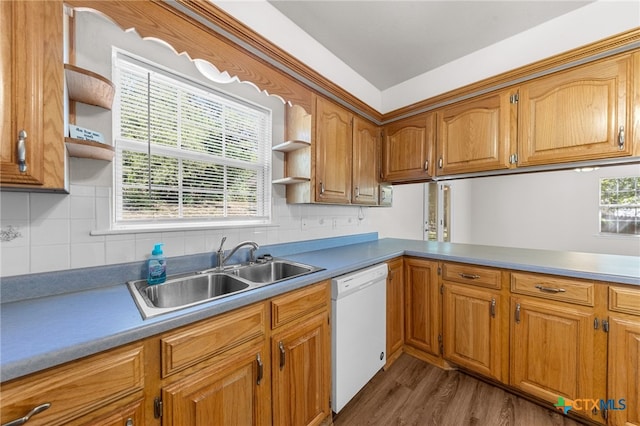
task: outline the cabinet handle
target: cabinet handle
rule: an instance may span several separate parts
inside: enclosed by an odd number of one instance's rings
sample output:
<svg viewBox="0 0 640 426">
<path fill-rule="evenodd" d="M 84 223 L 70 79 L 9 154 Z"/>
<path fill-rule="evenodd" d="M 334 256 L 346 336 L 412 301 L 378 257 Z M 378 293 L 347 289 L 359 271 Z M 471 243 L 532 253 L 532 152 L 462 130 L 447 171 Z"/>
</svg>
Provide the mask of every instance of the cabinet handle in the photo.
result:
<svg viewBox="0 0 640 426">
<path fill-rule="evenodd" d="M 280 358 L 280 362 L 279 366 L 281 370 L 284 368 L 286 360 L 286 355 L 284 346 L 282 341 L 280 341 L 279 344 Z"/>
<path fill-rule="evenodd" d="M 125 426 L 134 426 L 134 422 L 132 418 L 128 418 L 126 421 Z"/>
<path fill-rule="evenodd" d="M 319 185 L 320 185 L 320 193 L 321 195 L 324 194 L 325 190 L 324 183 L 321 181 Z"/>
<path fill-rule="evenodd" d="M 480 276 L 475 274 L 459 273 L 459 276 L 466 279 L 473 279 L 471 280 L 479 279 L 480 277 Z"/>
<path fill-rule="evenodd" d="M 44 411 L 51 407 L 51 403 L 45 403 L 40 405 L 39 405 L 34 408 L 30 411 L 23 417 L 9 422 L 2 425 L 3 426 L 19 426 L 24 424 L 29 421 L 31 417 Z"/>
<path fill-rule="evenodd" d="M 519 302 L 517 305 L 516 303 L 515 316 L 515 320 L 516 324 L 518 324 L 520 323 L 521 309 Z"/>
<path fill-rule="evenodd" d="M 256 361 L 258 370 L 257 380 L 256 384 L 258 385 L 260 384 L 263 377 L 264 372 L 263 367 L 263 363 L 262 363 L 260 354 L 258 353 L 256 357 Z"/>
<path fill-rule="evenodd" d="M 620 126 L 619 129 L 618 142 L 619 148 L 620 150 L 624 149 L 625 139 L 625 130 L 624 126 Z"/>
<path fill-rule="evenodd" d="M 494 318 L 495 318 L 496 314 L 496 299 L 494 298 L 492 298 L 490 308 L 490 316 Z"/>
<path fill-rule="evenodd" d="M 427 159 L 425 162 L 424 168 L 425 172 L 429 170 L 428 169 L 429 162 Z"/>
<path fill-rule="evenodd" d="M 18 153 L 17 151 L 18 157 L 18 165 L 20 173 L 24 173 L 27 171 L 26 156 L 26 142 L 27 134 L 25 130 L 21 130 L 18 135 L 17 147 Z"/>
<path fill-rule="evenodd" d="M 566 290 L 562 288 L 556 288 L 546 287 L 541 285 L 537 285 L 534 287 L 538 289 L 542 292 L 553 293 L 561 293 L 566 292 Z"/>
<path fill-rule="evenodd" d="M 443 159 L 441 156 L 438 161 L 438 166 L 441 170 L 443 167 Z"/>
<path fill-rule="evenodd" d="M 355 188 L 355 198 L 359 198 L 360 194 L 359 188 L 357 185 Z"/>
</svg>

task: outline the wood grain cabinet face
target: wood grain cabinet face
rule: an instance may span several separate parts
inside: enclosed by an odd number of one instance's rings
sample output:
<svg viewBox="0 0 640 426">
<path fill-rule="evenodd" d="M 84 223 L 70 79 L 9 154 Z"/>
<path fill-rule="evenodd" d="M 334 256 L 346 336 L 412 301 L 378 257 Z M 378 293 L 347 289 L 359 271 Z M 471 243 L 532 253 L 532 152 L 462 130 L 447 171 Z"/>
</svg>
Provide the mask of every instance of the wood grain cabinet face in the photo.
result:
<svg viewBox="0 0 640 426">
<path fill-rule="evenodd" d="M 513 316 L 511 321 L 510 384 L 515 387 L 529 394 L 552 403 L 557 403 L 559 397 L 570 400 L 586 398 L 598 398 L 606 393 L 604 380 L 600 381 L 606 362 L 605 344 L 598 339 L 605 334 L 593 328 L 595 316 L 593 309 L 526 297 L 511 297 L 511 311 Z M 575 411 L 576 413 L 602 421 L 599 413 Z"/>
<path fill-rule="evenodd" d="M 441 316 L 441 298 L 438 279 L 438 266 L 437 262 L 411 258 L 407 258 L 404 262 L 405 298 L 405 340 L 406 344 L 418 350 L 431 355 L 440 356 Z"/>
<path fill-rule="evenodd" d="M 519 153 L 518 166 L 525 166 L 627 156 L 632 154 L 631 131 L 632 124 L 627 106 L 630 105 L 627 95 L 631 97 L 632 69 L 632 61 L 629 55 L 599 62 L 534 80 L 521 86 L 519 90 Z M 627 140 L 621 145 L 621 131 Z"/>
<path fill-rule="evenodd" d="M 385 126 L 382 150 L 382 177 L 385 182 L 401 182 L 417 180 L 426 180 L 434 176 L 435 166 L 434 162 L 435 148 L 434 142 L 435 120 L 435 114 L 429 113 L 392 123 Z"/>
<path fill-rule="evenodd" d="M 349 204 L 351 200 L 352 146 L 352 126 L 353 114 L 344 108 L 316 96 L 315 123 L 315 140 L 311 142 L 315 145 L 315 201 L 322 203 Z"/>
<path fill-rule="evenodd" d="M 516 123 L 515 118 L 516 105 L 510 103 L 511 91 L 503 91 L 457 103 L 437 111 L 437 135 L 438 175 L 445 175 L 494 170 L 507 169 L 514 166 L 509 162 L 509 156 L 515 152 L 515 128 Z"/>
<path fill-rule="evenodd" d="M 0 58 L 0 71 L 3 78 L 3 89 L 0 110 L 2 117 L 0 151 L 0 184 L 4 187 L 31 189 L 64 190 L 66 186 L 63 103 L 64 80 L 63 61 L 63 8 L 61 0 L 47 1 L 9 1 L 0 3 L 0 24 L 3 29 L 0 38 L 1 53 Z M 21 131 L 27 132 L 24 142 L 26 170 L 21 171 L 19 164 L 19 135 Z"/>
<path fill-rule="evenodd" d="M 354 117 L 353 136 L 353 159 L 352 196 L 351 200 L 352 204 L 367 205 L 378 205 L 378 177 L 379 171 L 378 151 L 380 136 L 380 131 L 378 127 L 358 117 Z"/>
<path fill-rule="evenodd" d="M 386 294 L 387 298 L 386 346 L 387 358 L 387 363 L 384 368 L 387 368 L 400 356 L 404 342 L 404 267 L 402 257 L 388 262 L 387 290 Z"/>
<path fill-rule="evenodd" d="M 490 291 L 485 289 L 445 282 L 443 300 L 443 328 L 444 358 L 458 365 L 500 381 L 506 380 L 503 376 L 503 356 L 508 350 L 507 346 L 503 344 L 503 317 L 501 313 L 503 306 L 503 299 L 499 293 Z"/>
<path fill-rule="evenodd" d="M 623 426 L 640 425 L 640 317 L 635 317 L 620 315 L 611 315 L 609 322 L 609 341 L 608 384 L 608 399 L 616 401 L 617 410 L 608 410 L 609 424 L 616 426 Z M 625 409 L 621 409 L 620 399 L 624 399 Z"/>
</svg>

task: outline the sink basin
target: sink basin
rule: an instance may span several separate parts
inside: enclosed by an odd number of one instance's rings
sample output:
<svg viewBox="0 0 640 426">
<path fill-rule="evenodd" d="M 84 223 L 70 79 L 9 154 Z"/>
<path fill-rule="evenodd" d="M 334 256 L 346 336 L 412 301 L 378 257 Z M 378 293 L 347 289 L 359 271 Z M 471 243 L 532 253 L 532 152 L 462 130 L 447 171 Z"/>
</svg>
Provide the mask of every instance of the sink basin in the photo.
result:
<svg viewBox="0 0 640 426">
<path fill-rule="evenodd" d="M 280 260 L 276 260 L 262 264 L 254 264 L 242 267 L 232 272 L 240 277 L 256 283 L 270 283 L 303 275 L 318 270 L 318 268 L 306 265 L 299 264 L 292 262 Z"/>
<path fill-rule="evenodd" d="M 142 315 L 145 319 L 198 304 L 225 297 L 241 292 L 261 287 L 270 284 L 321 270 L 321 268 L 279 259 L 264 263 L 232 266 L 223 270 L 213 269 L 201 272 L 170 276 L 165 283 L 150 286 L 145 279 L 127 282 L 129 289 Z"/>
</svg>

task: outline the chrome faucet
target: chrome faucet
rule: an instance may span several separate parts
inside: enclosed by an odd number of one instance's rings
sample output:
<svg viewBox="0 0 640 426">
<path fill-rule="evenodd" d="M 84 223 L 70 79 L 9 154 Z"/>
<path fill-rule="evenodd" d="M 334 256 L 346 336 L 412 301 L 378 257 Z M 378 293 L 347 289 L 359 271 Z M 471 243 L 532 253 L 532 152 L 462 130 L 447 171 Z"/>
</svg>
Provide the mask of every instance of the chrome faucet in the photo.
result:
<svg viewBox="0 0 640 426">
<path fill-rule="evenodd" d="M 223 237 L 219 248 L 216 253 L 217 257 L 217 268 L 220 270 L 224 268 L 224 264 L 234 255 L 237 250 L 244 246 L 251 246 L 250 253 L 250 261 L 251 263 L 255 262 L 255 251 L 259 249 L 259 245 L 252 241 L 244 241 L 237 244 L 229 253 L 225 258 L 224 253 L 223 247 L 226 237 Z"/>
</svg>

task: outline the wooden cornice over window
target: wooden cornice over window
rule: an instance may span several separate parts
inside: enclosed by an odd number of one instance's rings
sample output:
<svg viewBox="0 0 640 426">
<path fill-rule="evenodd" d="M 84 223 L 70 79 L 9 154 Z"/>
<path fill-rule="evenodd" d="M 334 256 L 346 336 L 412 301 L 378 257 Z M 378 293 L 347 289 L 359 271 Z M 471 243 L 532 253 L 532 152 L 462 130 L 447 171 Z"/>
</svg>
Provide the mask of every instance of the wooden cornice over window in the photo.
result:
<svg viewBox="0 0 640 426">
<path fill-rule="evenodd" d="M 471 84 L 415 103 L 384 114 L 373 108 L 269 41 L 216 6 L 204 0 L 176 0 L 170 3 L 159 0 L 128 1 L 124 0 L 99 1 L 93 0 L 66 0 L 65 3 L 74 8 L 94 10 L 103 14 L 124 29 L 135 29 L 140 36 L 158 38 L 168 43 L 179 53 L 187 54 L 190 58 L 208 60 L 220 70 L 236 76 L 241 80 L 253 83 L 261 90 L 311 111 L 311 93 L 315 92 L 337 101 L 357 113 L 379 124 L 383 124 L 437 108 L 453 102 L 512 85 L 564 68 L 593 60 L 640 46 L 640 28 L 634 29 Z"/>
</svg>

